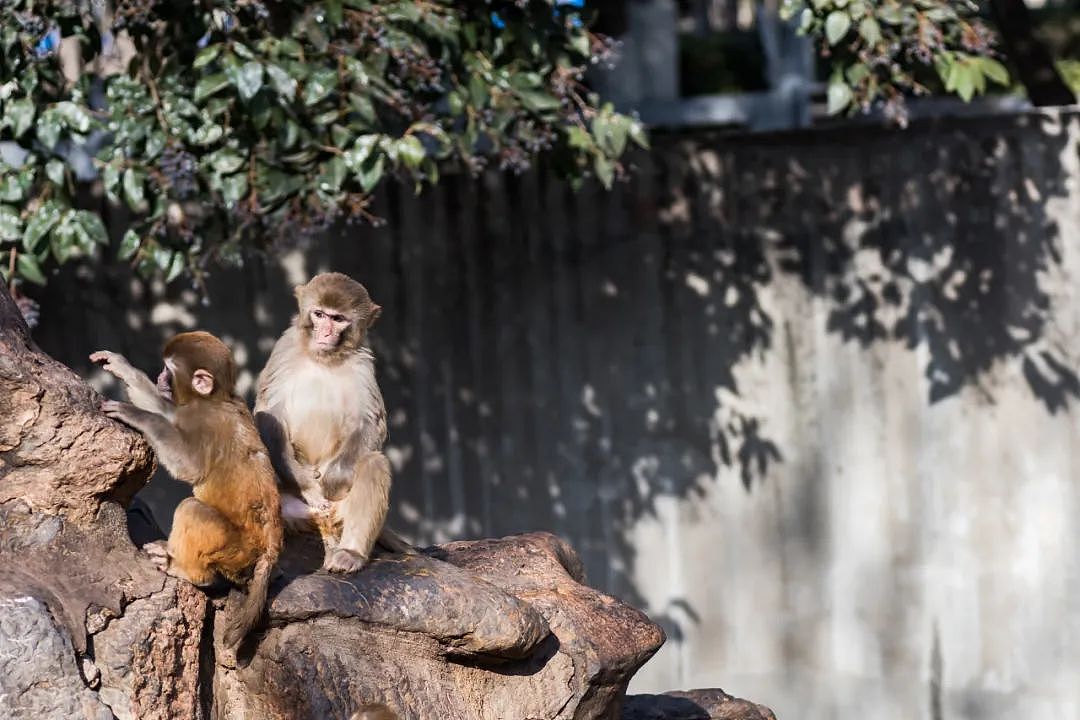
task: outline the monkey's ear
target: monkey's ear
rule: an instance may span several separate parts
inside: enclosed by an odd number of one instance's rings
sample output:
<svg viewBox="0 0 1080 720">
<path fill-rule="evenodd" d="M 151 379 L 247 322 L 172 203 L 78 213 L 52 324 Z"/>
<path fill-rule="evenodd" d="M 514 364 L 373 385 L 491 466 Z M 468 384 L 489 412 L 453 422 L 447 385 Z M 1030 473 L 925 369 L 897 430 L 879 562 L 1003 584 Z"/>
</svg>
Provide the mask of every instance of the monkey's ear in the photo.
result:
<svg viewBox="0 0 1080 720">
<path fill-rule="evenodd" d="M 381 314 L 382 308 L 380 305 L 373 303 L 371 309 L 369 316 L 368 324 L 368 328 L 372 327 Z"/>
<path fill-rule="evenodd" d="M 213 391 L 214 387 L 214 379 L 212 374 L 208 371 L 204 369 L 197 369 L 194 373 L 192 379 L 192 386 L 195 391 L 201 395 L 206 396 L 210 395 Z"/>
</svg>

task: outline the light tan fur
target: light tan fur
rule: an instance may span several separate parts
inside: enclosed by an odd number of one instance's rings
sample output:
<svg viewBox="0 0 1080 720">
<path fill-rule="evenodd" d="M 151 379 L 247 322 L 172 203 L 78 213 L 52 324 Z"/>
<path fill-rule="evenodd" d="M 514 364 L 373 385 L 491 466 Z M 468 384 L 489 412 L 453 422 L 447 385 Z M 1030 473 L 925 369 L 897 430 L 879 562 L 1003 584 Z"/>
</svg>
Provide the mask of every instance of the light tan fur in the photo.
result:
<svg viewBox="0 0 1080 720">
<path fill-rule="evenodd" d="M 283 538 L 279 495 L 270 458 L 244 402 L 234 394 L 235 366 L 228 348 L 210 333 L 184 333 L 173 338 L 165 348 L 166 367 L 157 387 L 120 355 L 102 351 L 90 356 L 122 381 L 133 404 L 106 401 L 101 407 L 106 414 L 142 432 L 172 477 L 191 484 L 193 495 L 177 506 L 165 552 L 151 546 L 147 551 L 158 554 L 166 572 L 197 585 L 211 584 L 218 575 L 247 586 L 246 596 L 225 627 L 224 640 L 227 647 L 235 649 L 258 620 L 265 604 L 270 574 L 280 553 Z M 156 389 L 171 391 L 171 398 L 162 397 Z"/>
<path fill-rule="evenodd" d="M 289 529 L 317 529 L 328 547 L 325 569 L 348 573 L 359 569 L 367 561 L 377 540 L 398 552 L 412 549 L 383 527 L 389 504 L 391 468 L 382 451 L 387 435 L 385 405 L 375 377 L 374 355 L 366 344 L 366 332 L 380 312 L 360 284 L 341 274 L 322 274 L 296 290 L 300 313 L 276 344 L 259 379 L 255 410 L 256 421 L 283 486 L 283 513 Z M 310 312 L 337 316 L 328 344 L 316 347 L 313 338 L 323 320 L 311 320 Z"/>
</svg>

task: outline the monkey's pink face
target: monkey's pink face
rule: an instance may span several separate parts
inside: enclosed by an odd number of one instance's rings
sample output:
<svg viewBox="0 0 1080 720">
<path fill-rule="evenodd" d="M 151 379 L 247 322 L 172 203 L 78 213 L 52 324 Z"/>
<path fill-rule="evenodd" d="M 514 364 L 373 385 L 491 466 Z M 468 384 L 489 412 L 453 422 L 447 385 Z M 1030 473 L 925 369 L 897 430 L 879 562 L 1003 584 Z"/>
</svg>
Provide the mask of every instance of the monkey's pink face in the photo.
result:
<svg viewBox="0 0 1080 720">
<path fill-rule="evenodd" d="M 310 317 L 312 324 L 312 345 L 315 350 L 334 350 L 341 342 L 343 334 L 352 322 L 346 316 L 333 310 L 316 307 L 310 310 Z"/>
</svg>

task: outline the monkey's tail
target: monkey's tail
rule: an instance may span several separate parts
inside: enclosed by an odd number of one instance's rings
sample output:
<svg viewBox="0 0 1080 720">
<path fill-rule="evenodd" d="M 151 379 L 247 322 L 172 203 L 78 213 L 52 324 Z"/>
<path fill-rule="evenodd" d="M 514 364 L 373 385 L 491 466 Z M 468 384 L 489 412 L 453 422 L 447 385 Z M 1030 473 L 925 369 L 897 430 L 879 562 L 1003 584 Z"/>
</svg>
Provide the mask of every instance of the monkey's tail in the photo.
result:
<svg viewBox="0 0 1080 720">
<path fill-rule="evenodd" d="M 260 557 L 255 566 L 252 577 L 238 607 L 228 615 L 223 636 L 223 641 L 226 647 L 233 649 L 237 648 L 250 631 L 261 618 L 266 602 L 271 575 L 276 558 L 268 554 Z"/>
</svg>

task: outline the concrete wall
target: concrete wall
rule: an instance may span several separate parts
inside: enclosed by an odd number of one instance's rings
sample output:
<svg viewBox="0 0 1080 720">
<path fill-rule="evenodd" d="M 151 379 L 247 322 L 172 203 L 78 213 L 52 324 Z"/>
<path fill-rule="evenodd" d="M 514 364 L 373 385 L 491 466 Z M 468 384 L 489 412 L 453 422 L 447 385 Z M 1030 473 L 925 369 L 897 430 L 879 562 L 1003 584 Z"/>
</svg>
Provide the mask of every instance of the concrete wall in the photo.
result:
<svg viewBox="0 0 1080 720">
<path fill-rule="evenodd" d="M 386 228 L 346 228 L 339 237 L 214 278 L 208 307 L 190 292 L 145 286 L 119 271 L 67 270 L 50 287 L 38 340 L 50 353 L 86 372 L 85 354 L 101 346 L 128 352 L 149 369 L 165 332 L 203 326 L 234 343 L 247 390 L 291 312 L 289 285 L 329 267 L 356 275 L 385 309 L 374 339 L 391 420 L 390 453 L 397 471 L 392 521 L 422 542 L 547 528 L 563 534 L 579 548 L 593 583 L 639 604 L 668 628 L 669 642 L 633 683 L 636 691 L 715 685 L 770 705 L 787 720 L 1080 717 L 1079 485 L 1075 476 L 1080 359 L 1079 118 L 1069 114 L 916 123 L 904 133 L 857 125 L 781 136 L 657 136 L 653 153 L 636 157 L 636 177 L 609 195 L 589 187 L 576 195 L 543 174 L 451 182 L 419 198 L 396 191 L 379 200 Z M 159 502 L 173 491 L 158 478 L 148 494 Z"/>
</svg>

